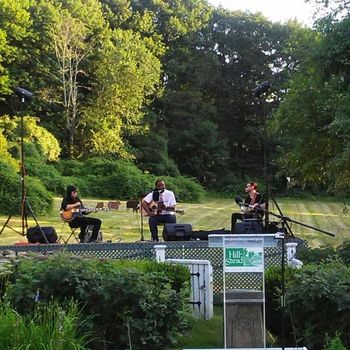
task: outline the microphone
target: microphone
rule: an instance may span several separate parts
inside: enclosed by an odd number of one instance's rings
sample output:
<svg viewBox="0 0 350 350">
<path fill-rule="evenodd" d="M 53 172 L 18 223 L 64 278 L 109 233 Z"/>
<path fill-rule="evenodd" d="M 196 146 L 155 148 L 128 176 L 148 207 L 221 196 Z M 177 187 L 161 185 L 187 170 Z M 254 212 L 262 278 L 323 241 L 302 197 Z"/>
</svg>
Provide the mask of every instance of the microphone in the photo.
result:
<svg viewBox="0 0 350 350">
<path fill-rule="evenodd" d="M 260 95 L 268 91 L 272 86 L 271 82 L 267 81 L 264 81 L 255 88 L 254 89 L 252 92 L 253 96 L 258 97 L 260 97 Z"/>
<path fill-rule="evenodd" d="M 16 95 L 28 101 L 32 99 L 33 95 L 33 93 L 25 89 L 20 87 L 16 87 L 15 89 L 15 93 L 18 94 Z"/>
<path fill-rule="evenodd" d="M 240 207 L 243 203 L 243 200 L 241 196 L 236 196 L 235 199 L 235 203 L 239 205 Z"/>
</svg>

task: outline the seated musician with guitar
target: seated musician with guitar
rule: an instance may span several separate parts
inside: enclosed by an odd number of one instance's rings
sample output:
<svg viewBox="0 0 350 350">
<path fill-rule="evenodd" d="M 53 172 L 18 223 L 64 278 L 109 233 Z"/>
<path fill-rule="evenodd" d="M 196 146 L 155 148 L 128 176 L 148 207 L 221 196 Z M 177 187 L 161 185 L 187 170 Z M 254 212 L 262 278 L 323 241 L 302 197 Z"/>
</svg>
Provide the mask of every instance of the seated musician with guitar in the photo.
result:
<svg viewBox="0 0 350 350">
<path fill-rule="evenodd" d="M 164 181 L 159 178 L 155 183 L 155 189 L 144 197 L 142 201 L 142 208 L 149 217 L 149 226 L 151 233 L 152 241 L 159 241 L 158 232 L 158 228 L 157 226 L 161 223 L 176 223 L 175 208 L 176 203 L 175 196 L 173 192 L 166 189 Z"/>
<path fill-rule="evenodd" d="M 231 219 L 231 230 L 234 234 L 235 230 L 235 225 L 237 220 L 250 219 L 262 219 L 264 215 L 263 211 L 258 209 L 260 208 L 265 209 L 265 204 L 264 206 L 265 201 L 264 197 L 258 192 L 257 187 L 257 183 L 253 182 L 249 182 L 245 187 L 245 191 L 247 195 L 244 201 L 240 198 L 240 201 L 236 199 L 236 203 L 239 204 L 243 212 L 244 213 L 233 213 Z M 240 204 L 238 202 L 242 201 Z"/>
<path fill-rule="evenodd" d="M 61 216 L 64 220 L 69 222 L 69 226 L 72 228 L 76 228 L 80 227 L 80 233 L 79 235 L 80 243 L 83 243 L 86 230 L 89 225 L 93 226 L 92 234 L 89 242 L 96 242 L 101 225 L 101 220 L 94 218 L 87 217 L 84 215 L 92 210 L 85 210 L 82 202 L 78 196 L 78 192 L 76 186 L 68 185 L 67 188 L 66 195 L 63 199 L 61 206 Z M 66 220 L 64 219 L 70 217 Z"/>
</svg>

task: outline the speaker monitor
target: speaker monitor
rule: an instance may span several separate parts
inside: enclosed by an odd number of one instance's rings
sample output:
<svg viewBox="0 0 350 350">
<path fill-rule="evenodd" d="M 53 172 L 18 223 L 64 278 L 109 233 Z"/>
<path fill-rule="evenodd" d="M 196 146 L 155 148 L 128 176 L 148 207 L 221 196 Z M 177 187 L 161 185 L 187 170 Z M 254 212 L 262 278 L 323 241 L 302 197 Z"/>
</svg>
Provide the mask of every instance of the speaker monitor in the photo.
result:
<svg viewBox="0 0 350 350">
<path fill-rule="evenodd" d="M 56 243 L 58 237 L 54 227 L 41 227 L 41 231 L 38 226 L 32 228 L 28 228 L 27 233 L 27 238 L 29 243 L 43 243 L 43 244 L 47 243 L 45 239 L 46 236 L 46 238 L 49 243 Z"/>
<path fill-rule="evenodd" d="M 263 229 L 261 221 L 254 219 L 244 219 L 243 222 L 236 223 L 235 226 L 235 234 L 258 234 L 263 232 Z"/>
<path fill-rule="evenodd" d="M 164 241 L 183 241 L 190 240 L 192 236 L 192 225 L 190 224 L 165 224 L 164 226 L 163 233 L 163 237 Z"/>
</svg>

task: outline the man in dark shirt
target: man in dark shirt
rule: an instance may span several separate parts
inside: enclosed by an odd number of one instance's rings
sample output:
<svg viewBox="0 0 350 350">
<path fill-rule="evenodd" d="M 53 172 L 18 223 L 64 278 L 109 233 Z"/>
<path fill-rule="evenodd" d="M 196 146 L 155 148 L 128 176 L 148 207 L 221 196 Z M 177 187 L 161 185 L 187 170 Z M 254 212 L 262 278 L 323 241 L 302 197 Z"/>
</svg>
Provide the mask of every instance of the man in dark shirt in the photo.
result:
<svg viewBox="0 0 350 350">
<path fill-rule="evenodd" d="M 89 242 L 96 242 L 101 225 L 101 220 L 94 218 L 86 217 L 84 212 L 78 210 L 80 209 L 84 209 L 84 206 L 81 200 L 78 196 L 78 192 L 75 186 L 71 185 L 67 187 L 66 195 L 62 201 L 61 206 L 61 211 L 68 211 L 73 209 L 78 211 L 72 213 L 72 219 L 69 223 L 70 228 L 76 228 L 80 227 L 80 233 L 79 235 L 80 243 L 83 243 L 86 230 L 89 225 L 93 226 L 92 234 Z"/>
<path fill-rule="evenodd" d="M 257 191 L 257 183 L 253 182 L 249 182 L 245 187 L 245 191 L 247 195 L 244 201 L 241 206 L 243 213 L 233 213 L 231 217 L 231 230 L 234 234 L 235 230 L 235 225 L 237 220 L 249 219 L 253 218 L 258 219 L 262 219 L 264 215 L 263 211 L 258 209 L 260 208 L 264 209 L 265 200 L 261 194 Z"/>
</svg>

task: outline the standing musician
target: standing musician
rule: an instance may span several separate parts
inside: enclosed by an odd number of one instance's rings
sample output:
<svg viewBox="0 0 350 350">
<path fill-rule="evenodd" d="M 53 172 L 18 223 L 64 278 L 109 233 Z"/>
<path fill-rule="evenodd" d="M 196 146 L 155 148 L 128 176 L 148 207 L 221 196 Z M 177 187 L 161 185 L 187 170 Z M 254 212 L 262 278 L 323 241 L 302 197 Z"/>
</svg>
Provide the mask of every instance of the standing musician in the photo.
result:
<svg viewBox="0 0 350 350">
<path fill-rule="evenodd" d="M 155 189 L 144 197 L 142 201 L 142 207 L 146 213 L 149 217 L 149 226 L 151 233 L 152 241 L 159 241 L 158 232 L 158 228 L 157 226 L 161 223 L 176 223 L 175 207 L 176 203 L 175 196 L 173 192 L 166 189 L 164 181 L 159 178 L 155 183 Z"/>
<path fill-rule="evenodd" d="M 73 219 L 69 223 L 70 228 L 76 228 L 80 227 L 80 233 L 79 235 L 80 243 L 84 243 L 84 238 L 86 231 L 88 225 L 93 226 L 92 234 L 89 242 L 96 242 L 101 225 L 102 221 L 96 218 L 85 217 L 86 213 L 77 211 L 78 212 L 73 212 Z M 66 195 L 63 199 L 61 206 L 61 210 L 65 211 L 73 209 L 84 209 L 84 205 L 78 196 L 78 192 L 75 186 L 71 185 L 67 186 Z"/>
<path fill-rule="evenodd" d="M 245 198 L 244 202 L 240 203 L 243 213 L 233 213 L 231 217 L 231 230 L 234 234 L 235 230 L 235 225 L 237 220 L 249 219 L 251 218 L 262 219 L 264 215 L 263 211 L 258 209 L 260 208 L 264 209 L 265 200 L 261 194 L 257 191 L 257 183 L 253 182 L 248 182 L 244 189 L 247 194 L 246 198 Z"/>
</svg>

